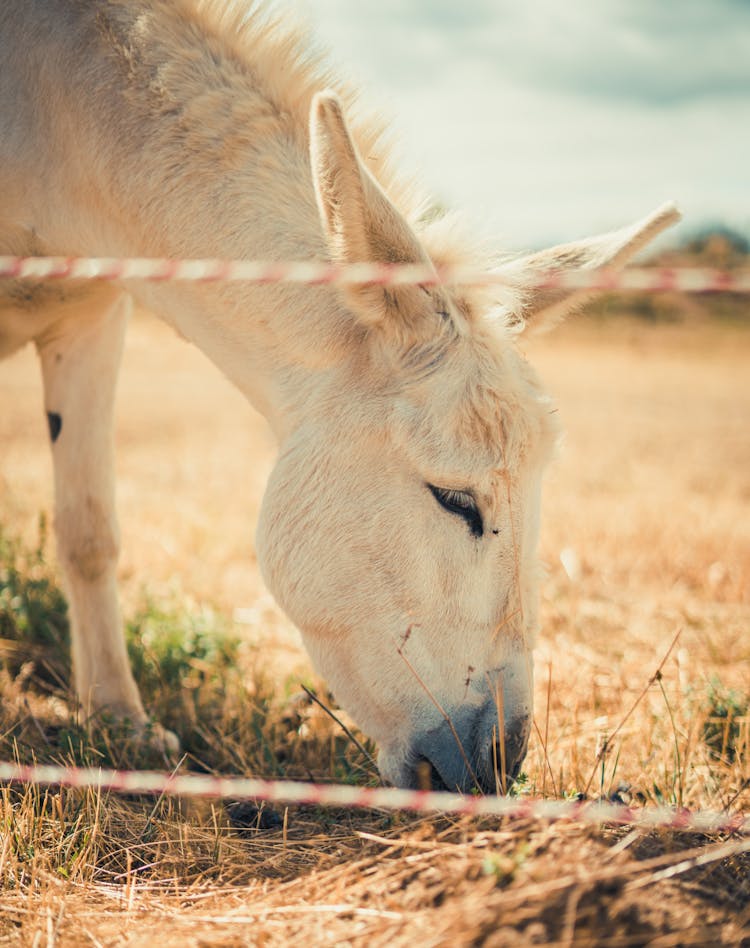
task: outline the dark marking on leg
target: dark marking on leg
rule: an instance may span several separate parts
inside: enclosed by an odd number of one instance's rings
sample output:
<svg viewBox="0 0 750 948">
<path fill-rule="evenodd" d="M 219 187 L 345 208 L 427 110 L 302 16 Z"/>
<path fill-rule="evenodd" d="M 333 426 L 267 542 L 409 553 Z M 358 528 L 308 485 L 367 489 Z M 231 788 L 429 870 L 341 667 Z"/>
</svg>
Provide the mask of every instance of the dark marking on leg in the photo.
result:
<svg viewBox="0 0 750 948">
<path fill-rule="evenodd" d="M 62 417 L 57 413 L 51 412 L 47 412 L 47 418 L 51 440 L 54 444 L 59 436 L 62 428 Z"/>
</svg>

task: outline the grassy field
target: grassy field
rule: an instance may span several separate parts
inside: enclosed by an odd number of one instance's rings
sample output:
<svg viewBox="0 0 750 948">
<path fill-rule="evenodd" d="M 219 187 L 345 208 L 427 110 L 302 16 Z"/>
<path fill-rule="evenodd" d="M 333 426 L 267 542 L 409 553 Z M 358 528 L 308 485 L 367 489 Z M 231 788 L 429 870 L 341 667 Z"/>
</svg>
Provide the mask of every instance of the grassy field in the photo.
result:
<svg viewBox="0 0 750 948">
<path fill-rule="evenodd" d="M 750 809 L 750 328 L 701 320 L 689 306 L 686 321 L 583 320 L 528 342 L 528 353 L 557 400 L 567 437 L 546 483 L 541 553 L 549 568 L 542 599 L 543 629 L 536 654 L 536 729 L 518 792 L 560 797 L 583 793 L 649 804 L 659 802 L 734 812 Z M 314 945 L 750 945 L 750 859 L 741 841 L 562 824 L 433 818 L 295 808 L 285 811 L 14 788 L 0 789 L 0 945 L 287 945 L 301 938 Z M 119 399 L 118 484 L 123 543 L 121 582 L 133 663 L 150 709 L 184 738 L 187 769 L 374 783 L 378 778 L 368 759 L 300 688 L 303 683 L 333 704 L 301 650 L 298 635 L 262 588 L 253 551 L 253 527 L 274 451 L 265 426 L 204 358 L 147 316 L 137 317 L 129 337 Z M 89 735 L 69 712 L 64 616 L 50 539 L 51 469 L 34 353 L 24 351 L 0 370 L 0 547 L 0 759 L 159 765 L 104 722 Z"/>
</svg>

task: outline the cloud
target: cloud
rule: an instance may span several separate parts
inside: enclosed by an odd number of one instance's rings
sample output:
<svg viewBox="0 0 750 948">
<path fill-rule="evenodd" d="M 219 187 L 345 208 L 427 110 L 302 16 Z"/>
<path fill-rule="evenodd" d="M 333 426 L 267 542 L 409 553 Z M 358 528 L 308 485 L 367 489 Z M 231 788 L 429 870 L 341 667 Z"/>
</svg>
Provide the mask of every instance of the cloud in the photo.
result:
<svg viewBox="0 0 750 948">
<path fill-rule="evenodd" d="M 655 105 L 714 95 L 750 95 L 750 4 L 745 0 L 684 0 L 676 5 L 649 0 L 578 0 L 562 4 L 555 0 L 465 0 L 460 4 L 447 0 L 382 0 L 354 5 L 348 0 L 308 0 L 309 15 L 350 45 L 353 56 L 369 70 L 397 75 L 404 82 L 429 85 L 454 59 L 479 59 L 491 65 L 498 80 L 598 97 L 630 99 Z"/>
<path fill-rule="evenodd" d="M 497 44 L 501 47 L 504 77 L 519 79 L 539 87 L 564 89 L 592 97 L 632 100 L 656 106 L 718 95 L 750 95 L 750 5 L 723 0 L 684 0 L 679 4 L 646 3 L 636 0 L 558 5 L 537 0 L 513 16 L 512 36 L 484 35 L 484 55 Z"/>
<path fill-rule="evenodd" d="M 527 0 L 526 4 L 508 0 L 360 0 L 294 0 L 307 3 L 307 15 L 344 69 L 366 86 L 365 99 L 390 111 L 413 165 L 426 169 L 428 189 L 445 203 L 465 208 L 477 223 L 512 247 L 572 237 L 632 220 L 666 199 L 678 199 L 692 227 L 702 219 L 722 217 L 739 228 L 750 229 L 748 174 L 750 166 L 750 3 L 745 0 L 684 0 L 678 5 L 645 0 Z"/>
</svg>

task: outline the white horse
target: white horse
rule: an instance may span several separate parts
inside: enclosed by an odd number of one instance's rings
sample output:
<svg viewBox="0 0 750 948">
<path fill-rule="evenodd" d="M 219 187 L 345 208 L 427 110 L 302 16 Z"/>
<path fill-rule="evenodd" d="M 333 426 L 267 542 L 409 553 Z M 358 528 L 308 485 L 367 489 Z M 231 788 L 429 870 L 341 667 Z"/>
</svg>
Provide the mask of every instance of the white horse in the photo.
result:
<svg viewBox="0 0 750 948">
<path fill-rule="evenodd" d="M 532 712 L 531 652 L 537 625 L 537 542 L 541 475 L 557 437 L 551 405 L 514 343 L 519 325 L 569 308 L 579 297 L 524 289 L 525 267 L 581 268 L 623 262 L 677 216 L 667 207 L 629 229 L 514 261 L 504 297 L 456 287 L 351 288 L 130 282 L 115 286 L 7 281 L 0 285 L 0 356 L 33 341 L 40 356 L 54 462 L 57 543 L 70 606 L 76 689 L 86 711 L 107 709 L 141 729 L 148 721 L 126 659 L 116 589 L 118 530 L 114 511 L 112 420 L 115 383 L 131 296 L 160 316 L 203 350 L 269 420 L 280 450 L 265 496 L 256 541 L 265 582 L 302 633 L 311 657 L 344 707 L 378 743 L 380 773 L 394 785 L 414 785 L 426 760 L 436 786 L 495 791 L 498 770 L 512 778 L 525 755 Z M 256 13 L 202 0 L 2 0 L 0 21 L 0 253 L 245 258 L 451 263 L 477 259 L 447 219 L 425 224 L 411 185 L 399 181 L 373 123 L 350 130 L 344 116 L 345 92 L 325 91 L 336 82 L 302 50 L 302 34 Z"/>
</svg>

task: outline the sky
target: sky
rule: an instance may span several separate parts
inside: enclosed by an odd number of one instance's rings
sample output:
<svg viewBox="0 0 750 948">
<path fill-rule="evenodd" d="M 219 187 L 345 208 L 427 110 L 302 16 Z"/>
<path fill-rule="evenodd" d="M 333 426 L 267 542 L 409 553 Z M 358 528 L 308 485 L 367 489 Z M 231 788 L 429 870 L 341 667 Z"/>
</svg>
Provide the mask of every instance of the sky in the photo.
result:
<svg viewBox="0 0 750 948">
<path fill-rule="evenodd" d="M 634 221 L 665 201 L 674 199 L 686 217 L 676 237 L 712 222 L 724 222 L 750 236 L 750 0 L 439 0 L 283 0 L 302 13 L 342 74 L 362 88 L 365 102 L 383 110 L 392 122 L 407 171 L 418 170 L 429 192 L 442 204 L 461 209 L 476 228 L 508 249 L 533 248 L 602 231 Z"/>
</svg>

